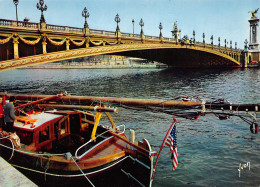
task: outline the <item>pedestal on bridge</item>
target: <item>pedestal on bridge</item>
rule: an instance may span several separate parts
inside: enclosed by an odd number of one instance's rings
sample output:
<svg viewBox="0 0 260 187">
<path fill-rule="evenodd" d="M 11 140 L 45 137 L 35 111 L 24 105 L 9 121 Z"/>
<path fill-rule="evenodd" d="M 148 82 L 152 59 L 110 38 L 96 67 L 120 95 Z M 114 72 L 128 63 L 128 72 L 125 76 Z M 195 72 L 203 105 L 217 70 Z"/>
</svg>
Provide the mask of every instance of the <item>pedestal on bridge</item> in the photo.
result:
<svg viewBox="0 0 260 187">
<path fill-rule="evenodd" d="M 249 50 L 259 50 L 258 35 L 258 27 L 259 19 L 257 18 L 253 18 L 253 17 L 249 20 L 250 26 L 250 35 Z"/>
<path fill-rule="evenodd" d="M 254 62 L 252 63 L 260 62 L 260 55 L 259 42 L 259 34 L 258 36 L 259 30 L 258 31 L 259 24 L 259 20 L 256 16 L 256 14 L 253 14 L 253 15 L 249 21 L 250 25 L 250 36 L 249 40 L 248 55 L 248 62 L 250 63 Z"/>
<path fill-rule="evenodd" d="M 177 22 L 175 22 L 173 26 L 173 31 L 170 32 L 172 32 L 172 36 L 175 41 L 178 42 L 180 38 L 180 36 L 181 30 L 178 29 Z"/>
</svg>

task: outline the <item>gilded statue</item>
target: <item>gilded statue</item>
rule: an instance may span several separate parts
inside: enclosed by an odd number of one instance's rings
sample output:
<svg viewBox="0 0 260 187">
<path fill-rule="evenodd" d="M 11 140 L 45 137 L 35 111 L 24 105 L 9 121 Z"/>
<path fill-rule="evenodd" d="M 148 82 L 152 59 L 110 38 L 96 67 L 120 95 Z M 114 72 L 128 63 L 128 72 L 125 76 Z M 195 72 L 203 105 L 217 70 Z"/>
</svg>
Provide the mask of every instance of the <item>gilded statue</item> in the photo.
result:
<svg viewBox="0 0 260 187">
<path fill-rule="evenodd" d="M 252 14 L 252 15 L 251 19 L 256 18 L 258 17 L 256 15 L 259 9 L 260 8 L 256 9 L 255 11 L 250 11 L 248 12 Z"/>
</svg>

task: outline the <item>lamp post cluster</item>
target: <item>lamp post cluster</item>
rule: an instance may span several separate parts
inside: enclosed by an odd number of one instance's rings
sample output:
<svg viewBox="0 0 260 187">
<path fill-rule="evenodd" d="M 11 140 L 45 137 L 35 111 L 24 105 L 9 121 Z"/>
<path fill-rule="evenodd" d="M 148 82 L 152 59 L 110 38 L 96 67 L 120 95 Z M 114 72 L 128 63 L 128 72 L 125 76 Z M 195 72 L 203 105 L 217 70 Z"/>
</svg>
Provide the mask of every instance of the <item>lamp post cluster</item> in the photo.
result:
<svg viewBox="0 0 260 187">
<path fill-rule="evenodd" d="M 196 42 L 195 37 L 196 33 L 195 35 L 195 30 L 193 30 L 193 42 L 195 46 Z"/>
<path fill-rule="evenodd" d="M 159 28 L 160 32 L 159 36 L 161 39 L 162 35 L 162 32 L 161 31 L 163 28 L 162 23 L 160 21 Z"/>
<path fill-rule="evenodd" d="M 213 41 L 214 39 L 213 34 L 210 39 L 211 39 L 211 44 L 213 47 Z"/>
<path fill-rule="evenodd" d="M 45 20 L 43 12 L 47 10 L 47 5 L 45 4 L 44 6 L 44 0 L 39 0 L 39 3 L 36 4 L 37 9 L 41 11 L 41 14 L 40 23 L 45 23 Z M 86 18 L 85 19 L 84 28 L 88 30 L 89 26 L 87 22 L 87 17 L 88 19 L 90 15 L 89 12 L 86 7 L 85 7 L 82 12 L 82 17 Z M 117 23 L 116 32 L 119 33 L 120 31 L 119 24 L 121 20 L 119 16 L 119 14 L 118 13 L 115 17 L 115 22 Z M 13 2 L 16 8 L 16 20 L 18 24 L 18 18 L 17 5 L 18 7 L 19 0 L 13 0 Z M 142 18 L 140 19 L 139 25 L 141 26 L 141 30 L 140 34 L 142 35 L 144 34 L 143 30 L 144 22 Z M 161 21 L 158 27 L 160 31 L 159 37 L 162 38 L 162 33 L 161 31 L 163 28 Z M 193 42 L 195 45 L 195 30 L 193 30 Z M 205 33 L 202 34 L 203 39 L 203 43 L 205 47 Z M 135 21 L 136 20 L 132 19 L 133 29 L 133 36 L 134 34 L 134 27 Z M 210 38 L 211 42 L 212 47 L 213 45 L 213 34 Z M 220 37 L 218 37 L 218 45 L 220 48 Z M 224 42 L 225 44 L 225 49 L 227 46 L 227 42 L 225 38 Z M 230 41 L 230 47 L 232 50 L 232 41 Z M 237 49 L 237 42 L 235 42 L 235 49 Z M 245 44 L 246 47 L 247 44 Z"/>
<path fill-rule="evenodd" d="M 117 25 L 116 31 L 119 32 L 120 31 L 119 26 L 118 24 L 121 20 L 118 14 L 117 14 L 115 18 L 115 23 L 116 21 Z"/>
<path fill-rule="evenodd" d="M 88 28 L 88 26 L 87 19 L 90 15 L 86 7 L 85 7 L 82 12 L 82 17 L 86 18 L 85 19 L 84 28 Z"/>
<path fill-rule="evenodd" d="M 205 43 L 206 45 L 205 40 L 205 33 L 202 34 L 202 35 L 204 47 L 205 47 Z M 228 43 L 226 39 L 224 39 L 224 47 L 227 48 Z M 210 38 L 212 47 L 213 47 L 213 40 L 214 38 L 212 34 Z M 221 39 L 222 38 L 218 37 L 218 47 L 220 48 L 221 47 L 220 43 Z M 232 49 L 232 40 L 230 40 L 230 49 Z M 195 41 L 195 31 L 193 31 L 193 36 Z M 237 42 L 235 42 L 235 49 L 237 49 Z"/>
<path fill-rule="evenodd" d="M 141 25 L 141 35 L 145 34 L 143 32 L 143 28 L 142 28 L 144 25 L 144 24 L 142 17 L 139 23 L 140 27 Z"/>
<path fill-rule="evenodd" d="M 41 13 L 40 23 L 45 23 L 45 19 L 43 14 L 44 13 L 42 12 L 47 10 L 47 6 L 46 3 L 44 7 L 44 0 L 39 0 L 39 3 L 37 3 L 37 6 L 36 6 L 39 11 L 40 9 Z"/>
<path fill-rule="evenodd" d="M 17 6 L 19 2 L 19 0 L 13 0 L 13 2 L 16 7 L 16 20 L 18 23 L 18 15 L 17 10 Z"/>
</svg>

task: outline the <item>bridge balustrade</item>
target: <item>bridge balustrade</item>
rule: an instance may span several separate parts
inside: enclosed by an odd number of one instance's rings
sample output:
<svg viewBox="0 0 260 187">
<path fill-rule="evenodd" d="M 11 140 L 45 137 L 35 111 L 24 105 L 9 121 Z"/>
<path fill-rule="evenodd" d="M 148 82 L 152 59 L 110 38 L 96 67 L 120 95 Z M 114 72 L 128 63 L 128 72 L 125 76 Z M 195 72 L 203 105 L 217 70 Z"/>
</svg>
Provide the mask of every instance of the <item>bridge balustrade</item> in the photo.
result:
<svg viewBox="0 0 260 187">
<path fill-rule="evenodd" d="M 0 21 L 0 25 L 7 26 L 12 26 L 13 24 L 12 25 L 13 21 L 9 20 L 7 20 L 1 19 Z"/>
<path fill-rule="evenodd" d="M 66 27 L 65 26 L 61 26 L 53 25 L 48 24 L 47 26 L 46 24 L 47 29 L 50 30 L 63 31 L 67 30 L 65 29 Z"/>
<path fill-rule="evenodd" d="M 167 41 L 174 41 L 174 39 L 172 38 L 168 38 L 164 37 L 163 39 Z"/>
<path fill-rule="evenodd" d="M 126 37 L 133 37 L 133 35 L 128 33 L 121 33 L 121 36 Z"/>
<path fill-rule="evenodd" d="M 107 31 L 101 30 L 90 29 L 90 34 L 103 35 L 110 35 L 115 36 L 116 32 L 111 31 Z"/>
<path fill-rule="evenodd" d="M 24 27 L 37 29 L 38 27 L 38 23 L 25 22 L 19 21 L 17 25 L 19 27 Z"/>
<path fill-rule="evenodd" d="M 108 38 L 110 39 L 108 43 L 111 43 L 111 45 L 120 44 L 115 37 L 117 33 L 116 31 L 109 31 L 101 30 L 89 29 L 89 32 L 85 32 L 84 28 L 73 27 L 54 25 L 46 24 L 46 32 L 48 36 L 48 31 L 56 31 L 60 36 L 61 42 L 66 42 L 66 51 L 70 50 L 70 43 L 74 43 L 73 49 L 75 49 L 75 46 L 82 47 L 84 46 L 89 48 L 89 44 L 84 45 L 85 39 L 81 42 L 76 42 L 74 38 L 65 40 L 61 38 L 67 37 L 69 33 L 74 33 L 74 36 L 82 37 L 83 35 L 95 38 L 98 38 L 97 41 L 90 41 L 93 45 L 91 46 L 100 46 L 104 45 L 104 41 L 100 41 L 104 38 Z M 203 50 L 198 48 L 204 48 L 213 51 L 228 55 L 239 61 L 240 61 L 241 51 L 237 49 L 234 49 L 226 47 L 198 42 L 194 44 L 189 45 L 189 44 L 182 46 L 180 40 L 179 42 L 172 38 L 145 35 L 137 34 L 124 33 L 120 33 L 117 37 L 122 37 L 121 40 L 132 40 L 132 45 L 136 42 L 144 41 L 145 44 L 145 40 L 150 44 L 154 43 L 155 44 L 159 44 L 161 41 L 167 45 L 176 45 L 178 49 L 178 47 L 194 48 L 194 49 Z M 8 28 L 9 36 L 11 29 L 15 34 L 17 28 L 18 34 L 19 37 L 19 32 L 23 32 L 20 28 L 28 29 L 25 32 L 33 33 L 39 36 L 38 30 L 42 30 L 44 34 L 44 28 L 40 28 L 40 23 L 36 23 L 10 20 L 0 19 L 0 28 L 2 27 L 4 31 Z M 19 59 L 19 55 L 18 51 L 19 51 L 18 45 L 22 45 L 18 43 L 20 42 L 14 44 L 14 58 Z M 47 53 L 46 46 L 47 44 L 43 42 L 42 45 L 43 54 Z M 35 45 L 40 40 L 30 41 L 28 40 L 26 44 Z M 5 39 L 0 39 L 0 42 L 5 43 L 10 40 L 10 37 Z M 17 40 L 27 41 L 23 39 L 18 37 L 17 37 L 12 38 Z M 59 46 L 58 43 L 53 45 Z M 6 59 L 10 59 L 10 55 L 9 57 Z M 9 53 L 7 51 L 7 56 Z M 81 39 L 77 40 L 81 41 Z"/>
<path fill-rule="evenodd" d="M 82 33 L 83 31 L 84 33 L 83 28 L 72 27 L 68 27 L 68 31 L 71 32 Z"/>
<path fill-rule="evenodd" d="M 142 36 L 139 34 L 133 34 L 133 37 L 140 38 Z"/>
</svg>

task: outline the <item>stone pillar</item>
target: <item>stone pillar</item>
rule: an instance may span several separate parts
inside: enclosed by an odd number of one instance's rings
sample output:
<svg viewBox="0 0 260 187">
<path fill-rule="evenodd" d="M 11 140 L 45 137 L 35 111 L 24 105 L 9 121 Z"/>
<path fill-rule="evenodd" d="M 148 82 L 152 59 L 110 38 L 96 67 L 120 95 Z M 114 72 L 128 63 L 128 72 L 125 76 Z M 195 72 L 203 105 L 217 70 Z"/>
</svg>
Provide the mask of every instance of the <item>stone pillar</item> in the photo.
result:
<svg viewBox="0 0 260 187">
<path fill-rule="evenodd" d="M 90 40 L 89 37 L 86 37 L 85 41 L 86 39 L 86 48 L 90 47 L 89 46 L 89 44 Z"/>
<path fill-rule="evenodd" d="M 19 59 L 19 47 L 18 49 L 19 40 L 18 42 L 19 37 L 13 37 L 13 41 L 14 53 L 14 59 Z"/>
<path fill-rule="evenodd" d="M 47 44 L 46 40 L 47 42 L 47 37 L 48 36 L 44 35 L 42 37 L 43 42 L 42 40 L 42 46 L 43 54 L 46 54 L 47 52 Z"/>
<path fill-rule="evenodd" d="M 246 68 L 248 64 L 249 60 L 248 52 L 246 52 L 248 51 L 244 52 L 244 53 L 243 57 L 244 55 L 243 62 L 242 66 Z"/>
<path fill-rule="evenodd" d="M 41 30 L 43 30 L 47 29 L 47 26 L 45 22 L 41 22 L 40 25 Z"/>
<path fill-rule="evenodd" d="M 118 40 L 118 42 L 116 43 L 121 44 L 121 33 L 119 29 L 116 31 L 117 42 Z"/>
<path fill-rule="evenodd" d="M 160 36 L 159 39 L 162 44 L 163 42 L 163 36 Z"/>
<path fill-rule="evenodd" d="M 70 38 L 68 36 L 66 39 L 66 50 L 69 51 L 70 50 L 69 45 L 70 47 Z"/>
<path fill-rule="evenodd" d="M 48 53 L 47 52 L 47 42 L 42 42 L 43 55 L 44 54 Z"/>
<path fill-rule="evenodd" d="M 90 33 L 90 32 L 89 28 L 84 28 L 83 31 L 85 35 L 89 35 Z"/>
</svg>

